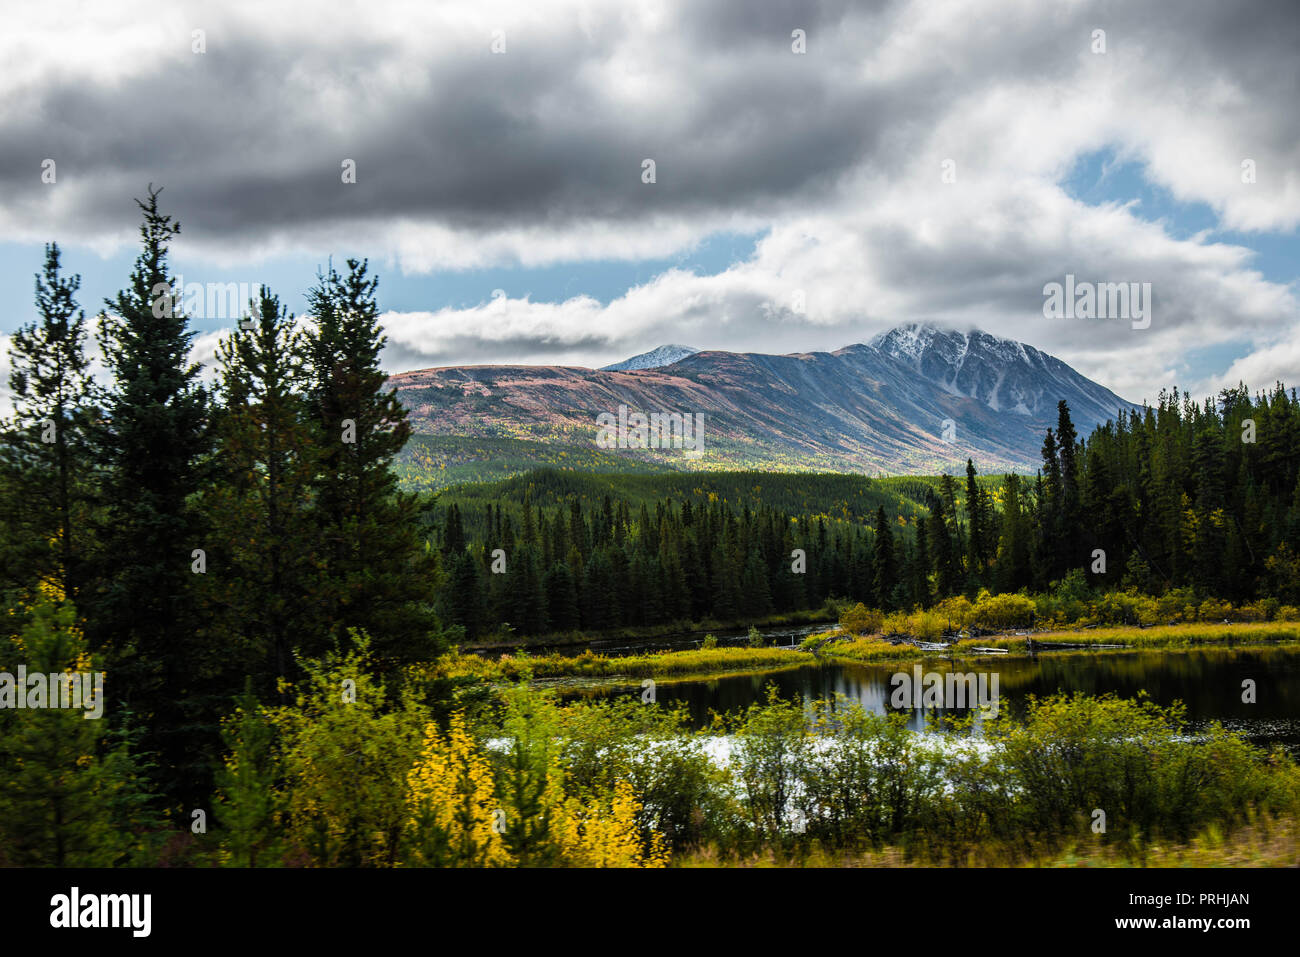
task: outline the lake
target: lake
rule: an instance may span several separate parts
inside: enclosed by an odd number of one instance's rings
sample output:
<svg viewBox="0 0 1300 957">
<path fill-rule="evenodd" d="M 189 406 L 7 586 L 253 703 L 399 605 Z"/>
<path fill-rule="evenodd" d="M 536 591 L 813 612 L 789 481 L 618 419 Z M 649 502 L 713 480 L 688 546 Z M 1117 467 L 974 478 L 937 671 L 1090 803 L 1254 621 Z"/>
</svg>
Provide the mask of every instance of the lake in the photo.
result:
<svg viewBox="0 0 1300 957">
<path fill-rule="evenodd" d="M 1300 645 L 1275 647 L 1215 648 L 1180 651 L 1079 651 L 1045 652 L 1029 657 L 990 656 L 958 660 L 930 659 L 921 663 L 924 672 L 997 673 L 1000 707 L 1017 712 L 1029 695 L 1046 696 L 1060 691 L 1135 697 L 1144 691 L 1161 706 L 1183 700 L 1193 731 L 1216 720 L 1261 745 L 1281 744 L 1294 754 L 1300 754 Z M 914 662 L 867 664 L 834 662 L 809 665 L 783 671 L 656 682 L 656 700 L 665 706 L 685 702 L 695 728 L 708 726 L 711 712 L 740 709 L 766 698 L 766 685 L 775 683 L 782 698 L 834 699 L 837 692 L 879 714 L 890 710 L 891 676 L 898 672 L 913 673 Z M 564 697 L 642 694 L 639 680 L 564 691 Z M 926 709 L 908 708 L 912 728 L 924 729 Z M 1255 681 L 1255 704 L 1243 702 L 1243 681 Z M 964 716 L 970 709 L 952 708 L 949 713 Z"/>
</svg>

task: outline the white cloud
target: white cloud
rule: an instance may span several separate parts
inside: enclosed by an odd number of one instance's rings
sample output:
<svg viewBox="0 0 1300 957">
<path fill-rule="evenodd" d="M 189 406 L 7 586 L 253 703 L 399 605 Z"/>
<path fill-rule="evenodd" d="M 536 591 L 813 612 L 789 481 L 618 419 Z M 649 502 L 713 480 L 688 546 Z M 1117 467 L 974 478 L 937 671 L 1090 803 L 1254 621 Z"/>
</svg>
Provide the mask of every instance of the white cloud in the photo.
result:
<svg viewBox="0 0 1300 957">
<path fill-rule="evenodd" d="M 968 323 L 1039 345 L 1132 398 L 1186 369 L 1188 352 L 1248 340 L 1260 349 L 1233 368 L 1283 372 L 1295 357 L 1281 331 L 1296 317 L 1296 290 L 1263 279 L 1245 249 L 1216 242 L 1214 234 L 1179 240 L 1132 205 L 1085 206 L 1060 185 L 1080 157 L 1108 151 L 1184 202 L 1206 204 L 1224 229 L 1283 232 L 1300 226 L 1300 124 L 1289 63 L 1300 38 L 1300 14 L 1284 4 L 1195 1 L 1168 8 L 1079 2 L 901 2 L 869 10 L 846 0 L 767 6 L 697 0 L 509 2 L 470 0 L 424 5 L 375 0 L 324 16 L 316 4 L 115 2 L 26 4 L 0 39 L 0 176 L 0 239 L 90 244 L 103 251 L 134 240 L 127 197 L 158 181 L 186 229 L 177 248 L 227 266 L 356 247 L 407 272 L 667 257 L 722 229 L 766 233 L 752 259 L 709 278 L 671 270 L 604 306 L 583 295 L 557 304 L 519 299 L 387 316 L 390 368 L 472 361 L 605 362 L 667 341 L 768 352 L 834 348 L 901 321 Z M 1157 308 L 1150 330 L 1041 318 L 1041 287 L 1070 273 L 1095 282 L 1152 282 Z M 41 157 L 60 160 L 58 186 L 39 184 Z M 341 158 L 358 160 L 358 184 L 339 183 Z M 808 31 L 808 53 L 790 52 L 792 27 Z M 659 182 L 640 183 L 640 162 L 655 158 Z M 192 29 L 207 30 L 207 54 L 190 53 Z M 1095 28 L 1107 30 L 1107 53 L 1090 50 Z M 507 53 L 490 53 L 493 30 L 504 30 Z M 1242 160 L 1254 160 L 1257 182 L 1242 183 Z M 940 182 L 941 163 L 955 162 L 956 183 Z M 801 289 L 807 310 L 791 309 Z"/>
</svg>

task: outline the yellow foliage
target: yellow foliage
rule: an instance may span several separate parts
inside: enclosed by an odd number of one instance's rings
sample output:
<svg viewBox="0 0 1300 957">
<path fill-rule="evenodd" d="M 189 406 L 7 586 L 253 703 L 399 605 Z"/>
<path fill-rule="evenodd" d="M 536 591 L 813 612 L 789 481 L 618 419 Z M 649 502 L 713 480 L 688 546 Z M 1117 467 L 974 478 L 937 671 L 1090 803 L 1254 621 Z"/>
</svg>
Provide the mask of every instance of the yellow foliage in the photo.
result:
<svg viewBox="0 0 1300 957">
<path fill-rule="evenodd" d="M 566 861 L 572 866 L 591 867 L 667 867 L 669 853 L 664 846 L 660 835 L 653 834 L 649 848 L 644 847 L 635 817 L 641 808 L 628 781 L 619 780 L 608 808 L 602 802 L 585 807 L 575 798 L 568 798 L 561 807 L 556 824 L 556 834 Z"/>
<path fill-rule="evenodd" d="M 408 840 L 410 864 L 430 866 L 511 866 L 518 863 L 503 837 L 492 766 L 467 730 L 463 713 L 453 714 L 448 731 L 444 736 L 433 723 L 428 726 L 420 759 L 408 774 L 409 799 Z M 641 808 L 629 781 L 618 781 L 613 796 L 587 804 L 562 794 L 563 773 L 558 764 L 551 764 L 541 802 L 551 816 L 550 841 L 565 865 L 587 867 L 667 867 L 669 853 L 657 833 L 646 847 L 636 820 Z"/>
<path fill-rule="evenodd" d="M 428 724 L 421 758 L 408 774 L 410 819 L 407 826 L 416 836 L 417 856 L 434 859 L 423 863 L 469 866 L 509 866 L 513 861 L 499 831 L 491 766 L 466 729 L 463 712 L 452 715 L 448 734 L 442 735 L 435 724 Z"/>
</svg>

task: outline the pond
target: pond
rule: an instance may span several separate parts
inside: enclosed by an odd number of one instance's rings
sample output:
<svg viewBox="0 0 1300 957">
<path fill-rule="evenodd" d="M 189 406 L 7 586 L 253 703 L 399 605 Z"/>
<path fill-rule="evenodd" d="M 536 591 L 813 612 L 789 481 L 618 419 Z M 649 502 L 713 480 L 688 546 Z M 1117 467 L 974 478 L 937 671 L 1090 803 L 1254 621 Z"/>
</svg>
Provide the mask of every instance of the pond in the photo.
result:
<svg viewBox="0 0 1300 957">
<path fill-rule="evenodd" d="M 1136 697 L 1143 692 L 1161 706 L 1182 700 L 1193 731 L 1215 720 L 1261 745 L 1281 744 L 1294 754 L 1300 754 L 1300 646 L 1226 648 L 1162 651 L 1050 651 L 1030 657 L 991 656 L 958 660 L 930 659 L 920 664 L 924 672 L 985 674 L 989 689 L 996 674 L 999 707 L 1019 711 L 1028 695 L 1046 696 L 1061 691 Z M 900 672 L 913 676 L 914 662 L 866 663 L 820 663 L 782 671 L 657 682 L 656 700 L 667 707 L 684 701 L 694 726 L 701 729 L 711 722 L 710 712 L 741 709 L 766 698 L 766 685 L 775 684 L 782 698 L 834 699 L 838 693 L 876 713 L 892 712 L 893 675 Z M 639 680 L 566 691 L 564 697 L 642 694 Z M 927 714 L 968 715 L 970 708 L 908 708 L 912 728 L 924 729 Z M 1254 681 L 1255 703 L 1243 702 L 1243 681 Z"/>
</svg>

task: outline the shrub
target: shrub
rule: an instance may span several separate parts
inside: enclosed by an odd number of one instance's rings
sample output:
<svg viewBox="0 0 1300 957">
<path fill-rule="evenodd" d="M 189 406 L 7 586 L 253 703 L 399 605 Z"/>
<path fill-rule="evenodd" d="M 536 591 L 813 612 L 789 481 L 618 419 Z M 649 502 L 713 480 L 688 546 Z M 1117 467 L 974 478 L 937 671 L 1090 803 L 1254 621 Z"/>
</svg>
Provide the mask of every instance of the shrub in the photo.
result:
<svg viewBox="0 0 1300 957">
<path fill-rule="evenodd" d="M 851 635 L 874 635 L 879 632 L 885 616 L 875 609 L 870 609 L 860 601 L 857 604 L 840 616 L 840 627 Z"/>
<path fill-rule="evenodd" d="M 931 820 L 930 806 L 944 788 L 940 772 L 942 753 L 923 736 L 910 731 L 905 713 L 880 715 L 865 711 L 859 702 L 849 703 L 841 694 L 833 706 L 827 701 L 817 701 L 814 725 L 825 746 L 814 747 L 799 768 L 800 796 L 797 801 L 808 825 L 808 835 L 833 846 L 878 845 L 921 829 Z"/>
<path fill-rule="evenodd" d="M 739 785 L 742 806 L 753 839 L 785 845 L 791 832 L 788 821 L 795 808 L 793 801 L 801 767 L 805 766 L 811 757 L 810 736 L 802 706 L 798 702 L 779 699 L 775 685 L 769 685 L 766 704 L 753 704 L 730 722 L 733 735 L 730 764 Z"/>
<path fill-rule="evenodd" d="M 1034 621 L 1036 610 L 1035 602 L 1027 596 L 1020 594 L 1007 594 L 991 595 L 985 590 L 981 590 L 973 609 L 971 623 L 981 628 L 991 630 L 1006 630 L 1014 628 L 1028 628 Z"/>
<path fill-rule="evenodd" d="M 869 634 L 880 631 L 884 618 L 880 611 L 873 609 L 868 609 L 863 603 L 859 602 L 852 608 L 842 613 L 839 619 L 840 627 L 847 633 L 851 635 Z"/>
<path fill-rule="evenodd" d="M 1015 721 L 1005 712 L 985 726 L 993 768 L 1015 803 L 1002 799 L 1003 811 L 1013 817 L 994 822 L 997 830 L 1057 838 L 1073 834 L 1082 836 L 1098 809 L 1106 813 L 1107 838 L 1129 843 L 1153 835 L 1184 837 L 1207 823 L 1237 821 L 1248 807 L 1269 809 L 1293 807 L 1298 794 L 1294 766 L 1283 768 L 1281 776 L 1270 773 L 1261 751 L 1215 725 L 1200 742 L 1185 735 L 1185 709 L 1179 704 L 1164 709 L 1148 701 L 1119 699 L 1111 695 L 1091 697 L 1076 693 L 1039 700 L 1030 697 L 1024 719 Z"/>
</svg>

